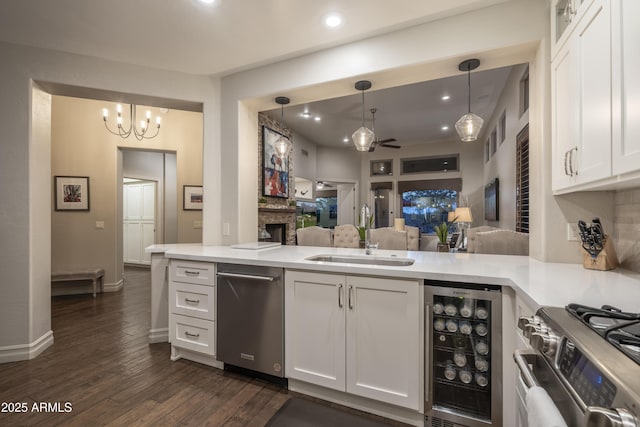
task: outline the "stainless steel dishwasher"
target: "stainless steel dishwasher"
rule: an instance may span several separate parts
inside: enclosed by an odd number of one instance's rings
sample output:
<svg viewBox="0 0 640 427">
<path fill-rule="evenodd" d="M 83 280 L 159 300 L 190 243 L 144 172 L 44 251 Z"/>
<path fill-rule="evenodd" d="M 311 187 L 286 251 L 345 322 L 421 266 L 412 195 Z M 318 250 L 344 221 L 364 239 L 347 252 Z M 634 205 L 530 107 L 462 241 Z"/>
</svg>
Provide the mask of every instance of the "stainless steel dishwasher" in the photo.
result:
<svg viewBox="0 0 640 427">
<path fill-rule="evenodd" d="M 228 365 L 243 368 L 277 377 L 284 378 L 284 286 L 283 279 L 284 273 L 282 268 L 228 264 L 220 263 L 217 270 L 217 359 Z"/>
</svg>

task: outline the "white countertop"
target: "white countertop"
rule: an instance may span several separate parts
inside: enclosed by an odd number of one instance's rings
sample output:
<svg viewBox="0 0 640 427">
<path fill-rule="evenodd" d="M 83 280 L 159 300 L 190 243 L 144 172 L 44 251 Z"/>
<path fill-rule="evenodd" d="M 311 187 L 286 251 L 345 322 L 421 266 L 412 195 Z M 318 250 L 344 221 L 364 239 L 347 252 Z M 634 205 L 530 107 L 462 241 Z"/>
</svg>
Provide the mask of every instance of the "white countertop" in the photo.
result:
<svg viewBox="0 0 640 427">
<path fill-rule="evenodd" d="M 511 286 L 520 297 L 530 306 L 564 306 L 569 303 L 578 303 L 598 307 L 606 303 L 626 311 L 640 312 L 640 274 L 618 269 L 605 272 L 585 269 L 579 264 L 545 263 L 529 257 L 460 253 L 446 253 L 415 251 L 376 250 L 374 254 L 378 256 L 392 256 L 415 258 L 414 265 L 401 267 L 308 261 L 304 258 L 321 254 L 364 255 L 364 249 L 352 249 L 285 245 L 279 247 L 254 250 L 236 249 L 226 246 L 210 246 L 198 244 L 152 245 L 145 250 L 150 253 L 162 253 L 169 258 L 215 262 L 240 263 L 250 265 L 265 265 L 296 269 L 363 275 L 455 281 L 460 282 L 493 284 Z"/>
</svg>

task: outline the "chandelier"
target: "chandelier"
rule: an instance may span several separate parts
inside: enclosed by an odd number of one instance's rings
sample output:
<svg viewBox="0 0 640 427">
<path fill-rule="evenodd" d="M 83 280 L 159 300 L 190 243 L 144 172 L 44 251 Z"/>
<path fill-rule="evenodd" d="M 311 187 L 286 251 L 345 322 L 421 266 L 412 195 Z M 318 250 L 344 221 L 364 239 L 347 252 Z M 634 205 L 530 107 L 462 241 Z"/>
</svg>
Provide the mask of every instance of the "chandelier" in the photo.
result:
<svg viewBox="0 0 640 427">
<path fill-rule="evenodd" d="M 117 113 L 116 120 L 117 130 L 113 131 L 108 124 L 108 120 L 109 110 L 106 108 L 103 109 L 103 119 L 106 129 L 111 133 L 119 136 L 124 139 L 128 138 L 132 133 L 138 141 L 155 138 L 158 134 L 160 129 L 161 119 L 158 115 L 155 120 L 156 130 L 153 135 L 147 135 L 150 128 L 151 113 L 148 109 L 145 114 L 145 120 L 140 120 L 140 128 L 139 130 L 136 124 L 136 111 L 137 109 L 135 104 L 130 104 L 130 119 L 128 129 L 123 128 L 122 105 L 117 103 L 116 112 Z"/>
</svg>

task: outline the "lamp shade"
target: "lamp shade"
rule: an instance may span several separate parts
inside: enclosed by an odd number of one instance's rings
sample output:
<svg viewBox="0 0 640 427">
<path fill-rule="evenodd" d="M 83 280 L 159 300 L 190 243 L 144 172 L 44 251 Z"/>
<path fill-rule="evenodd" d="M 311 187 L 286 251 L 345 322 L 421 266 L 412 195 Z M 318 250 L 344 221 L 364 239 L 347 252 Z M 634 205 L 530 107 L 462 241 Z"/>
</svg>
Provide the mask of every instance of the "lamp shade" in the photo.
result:
<svg viewBox="0 0 640 427">
<path fill-rule="evenodd" d="M 462 142 L 469 142 L 477 140 L 479 134 L 483 124 L 483 119 L 477 115 L 470 112 L 462 116 L 456 123 L 455 127 L 459 135 Z"/>
<path fill-rule="evenodd" d="M 469 223 L 473 222 L 473 219 L 471 211 L 469 207 L 459 207 L 455 209 L 454 216 L 457 217 L 456 222 L 461 223 Z"/>
<path fill-rule="evenodd" d="M 448 215 L 447 220 L 449 223 L 455 222 L 453 221 L 457 218 L 456 217 L 455 211 L 451 211 L 447 213 L 449 214 Z"/>
<path fill-rule="evenodd" d="M 352 134 L 352 139 L 357 150 L 358 151 L 368 151 L 375 138 L 374 132 L 364 126 L 363 126 L 358 129 Z"/>
</svg>

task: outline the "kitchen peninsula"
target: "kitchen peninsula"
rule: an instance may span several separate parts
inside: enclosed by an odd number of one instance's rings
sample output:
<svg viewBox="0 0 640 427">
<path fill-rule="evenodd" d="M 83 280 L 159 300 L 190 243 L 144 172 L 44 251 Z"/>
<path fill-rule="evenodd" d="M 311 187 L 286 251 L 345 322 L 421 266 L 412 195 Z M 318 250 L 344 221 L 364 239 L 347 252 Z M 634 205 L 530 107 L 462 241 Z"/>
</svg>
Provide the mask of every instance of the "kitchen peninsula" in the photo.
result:
<svg viewBox="0 0 640 427">
<path fill-rule="evenodd" d="M 630 311 L 637 311 L 636 303 L 640 300 L 640 275 L 622 270 L 604 271 L 587 270 L 577 264 L 544 263 L 529 257 L 456 253 L 378 250 L 368 258 L 380 257 L 384 260 L 409 258 L 415 260 L 413 264 L 400 266 L 349 262 L 313 261 L 308 258 L 324 255 L 367 258 L 362 249 L 323 248 L 290 245 L 254 250 L 228 247 L 184 244 L 180 245 L 157 245 L 146 248 L 152 255 L 152 328 L 149 339 L 153 342 L 167 341 L 169 325 L 168 283 L 175 273 L 165 274 L 165 270 L 171 262 L 205 267 L 204 280 L 214 285 L 215 267 L 218 263 L 276 267 L 284 269 L 286 279 L 312 277 L 314 282 L 331 284 L 330 278 L 337 277 L 333 290 L 344 284 L 350 287 L 350 278 L 357 278 L 352 283 L 380 282 L 379 289 L 393 291 L 392 287 L 397 285 L 404 299 L 394 301 L 407 304 L 407 312 L 415 313 L 405 319 L 416 319 L 415 328 L 407 329 L 412 337 L 401 342 L 408 346 L 396 352 L 412 353 L 408 344 L 415 341 L 415 359 L 406 364 L 416 368 L 409 374 L 405 373 L 407 381 L 416 383 L 408 386 L 405 400 L 368 395 L 366 390 L 349 392 L 349 383 L 342 389 L 314 381 L 299 380 L 304 375 L 296 371 L 297 378 L 292 379 L 291 371 L 285 370 L 290 389 L 419 426 L 424 412 L 424 343 L 425 319 L 422 284 L 431 281 L 459 282 L 468 285 L 497 285 L 502 287 L 502 369 L 504 393 L 503 421 L 507 424 L 514 416 L 513 392 L 515 377 L 511 353 L 518 345 L 516 335 L 516 319 L 522 315 L 532 315 L 539 306 L 564 306 L 569 303 L 597 306 L 608 304 Z M 341 294 L 337 291 L 336 305 L 351 305 L 350 291 Z M 194 358 L 187 352 L 185 357 L 206 363 L 206 359 Z M 386 296 L 381 292 L 377 297 L 379 303 Z M 292 343 L 286 340 L 285 348 L 292 347 Z M 403 364 L 401 360 L 398 364 L 399 371 Z M 173 354 L 174 360 L 182 356 Z M 219 363 L 209 363 L 219 367 Z"/>
</svg>

